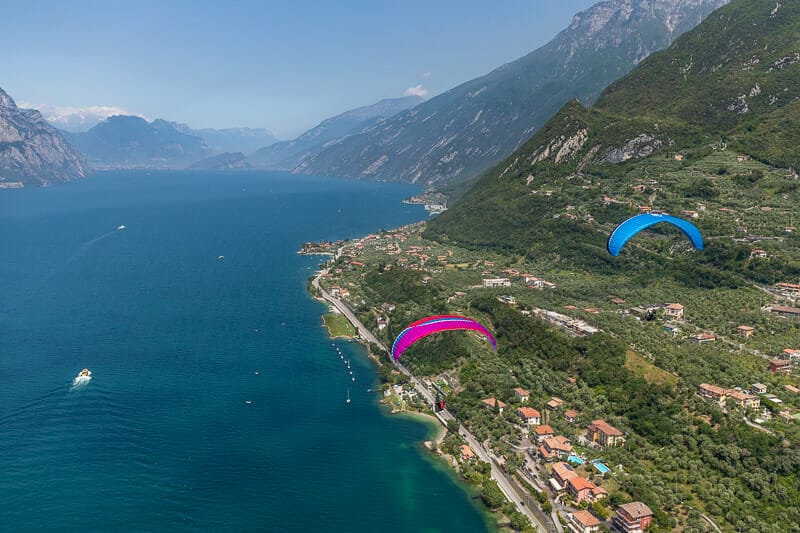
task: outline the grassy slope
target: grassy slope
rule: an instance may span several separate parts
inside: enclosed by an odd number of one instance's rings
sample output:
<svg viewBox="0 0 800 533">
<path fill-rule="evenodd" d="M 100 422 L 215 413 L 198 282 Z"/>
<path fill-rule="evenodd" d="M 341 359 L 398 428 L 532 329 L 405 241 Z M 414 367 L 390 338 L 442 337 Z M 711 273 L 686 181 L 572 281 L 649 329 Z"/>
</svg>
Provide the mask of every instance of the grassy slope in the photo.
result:
<svg viewBox="0 0 800 533">
<path fill-rule="evenodd" d="M 353 327 L 345 317 L 338 313 L 331 313 L 323 316 L 323 321 L 324 325 L 328 330 L 331 337 L 351 337 L 355 336 L 355 331 Z"/>
</svg>

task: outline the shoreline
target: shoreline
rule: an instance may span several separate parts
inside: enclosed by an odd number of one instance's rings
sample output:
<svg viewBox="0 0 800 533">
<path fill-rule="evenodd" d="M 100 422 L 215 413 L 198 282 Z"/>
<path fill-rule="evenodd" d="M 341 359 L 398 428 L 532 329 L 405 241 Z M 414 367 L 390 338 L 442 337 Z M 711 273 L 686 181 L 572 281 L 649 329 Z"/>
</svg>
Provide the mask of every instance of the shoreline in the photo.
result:
<svg viewBox="0 0 800 533">
<path fill-rule="evenodd" d="M 332 309 L 330 312 L 325 314 L 321 316 L 322 326 L 326 329 L 328 333 L 328 337 L 333 340 L 334 339 L 345 339 L 352 340 L 356 338 L 354 335 L 344 334 L 340 334 L 334 335 L 331 326 L 326 320 L 326 316 L 331 315 L 337 315 L 338 313 Z"/>
<path fill-rule="evenodd" d="M 436 417 L 427 413 L 418 411 L 397 411 L 399 412 L 389 413 L 393 416 L 398 416 L 416 419 L 430 428 L 432 432 L 432 434 L 427 435 L 434 438 L 430 438 L 425 442 L 435 442 L 437 446 L 440 446 L 446 436 L 448 431 Z"/>
<path fill-rule="evenodd" d="M 480 489 L 465 479 L 455 457 L 442 451 L 440 447 L 448 431 L 436 417 L 425 412 L 413 411 L 392 412 L 381 409 L 388 416 L 399 416 L 412 420 L 429 427 L 434 434 L 429 433 L 428 437 L 434 437 L 422 442 L 424 450 L 422 457 L 451 480 L 458 487 L 463 491 L 483 518 L 488 533 L 497 533 L 508 530 L 503 528 L 502 523 L 504 522 L 498 514 L 493 512 L 485 505 L 480 497 Z M 432 442 L 436 442 L 436 449 L 431 449 L 428 444 Z"/>
<path fill-rule="evenodd" d="M 383 363 L 378 355 L 372 353 L 366 340 L 359 336 L 343 336 L 345 335 L 335 336 L 332 335 L 330 329 L 324 321 L 321 314 L 322 327 L 327 330 L 328 336 L 331 340 L 338 339 L 345 339 L 362 345 L 366 351 L 367 356 L 380 367 L 382 367 Z M 330 306 L 328 302 L 323 298 L 321 296 L 313 295 L 313 298 L 319 302 Z"/>
<path fill-rule="evenodd" d="M 358 319 L 345 304 L 326 293 L 319 285 L 321 277 L 328 272 L 328 268 L 323 267 L 309 280 L 308 291 L 313 298 L 335 307 L 344 315 L 357 331 L 359 335 L 354 339 L 364 346 L 368 355 L 377 365 L 383 366 L 378 357 L 369 351 L 370 340 L 388 353 L 388 348 L 367 328 Z M 534 528 L 549 528 L 537 519 L 536 515 L 519 500 L 514 489 L 500 472 L 499 466 L 493 464 L 474 436 L 462 427 L 466 441 L 475 451 L 483 451 L 477 455 L 490 465 L 491 473 L 490 478 L 497 483 L 500 490 L 510 504 L 527 517 Z M 469 485 L 459 474 L 458 466 L 454 464 L 455 458 L 446 454 L 437 453 L 433 449 L 426 446 L 430 453 L 425 455 L 432 459 L 436 457 L 445 461 L 443 465 L 453 476 L 453 480 L 460 479 L 459 484 L 467 495 L 474 499 Z M 440 418 L 425 413 L 404 411 L 402 413 L 418 417 L 418 421 L 428 425 L 434 420 L 442 429 L 441 439 L 446 436 L 448 429 Z M 484 515 L 494 517 L 485 523 L 490 530 L 498 531 L 501 526 L 496 517 L 485 505 L 476 505 Z M 401 367 L 400 369 L 410 378 L 415 387 L 422 389 L 422 395 L 432 404 L 434 400 L 430 393 L 413 374 Z"/>
</svg>

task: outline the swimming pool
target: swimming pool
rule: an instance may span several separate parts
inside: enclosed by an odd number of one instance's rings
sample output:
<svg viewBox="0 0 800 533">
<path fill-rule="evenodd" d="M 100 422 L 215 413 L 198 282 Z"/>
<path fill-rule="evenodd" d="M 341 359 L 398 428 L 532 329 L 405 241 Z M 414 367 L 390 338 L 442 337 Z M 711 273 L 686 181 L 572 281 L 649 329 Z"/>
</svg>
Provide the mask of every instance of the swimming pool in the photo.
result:
<svg viewBox="0 0 800 533">
<path fill-rule="evenodd" d="M 567 461 L 575 464 L 582 465 L 584 464 L 584 460 L 578 456 L 573 454 L 572 454 L 568 456 Z"/>
<path fill-rule="evenodd" d="M 600 462 L 594 462 L 593 464 L 594 468 L 598 470 L 601 474 L 605 474 L 611 471 L 609 467 L 604 464 Z"/>
</svg>

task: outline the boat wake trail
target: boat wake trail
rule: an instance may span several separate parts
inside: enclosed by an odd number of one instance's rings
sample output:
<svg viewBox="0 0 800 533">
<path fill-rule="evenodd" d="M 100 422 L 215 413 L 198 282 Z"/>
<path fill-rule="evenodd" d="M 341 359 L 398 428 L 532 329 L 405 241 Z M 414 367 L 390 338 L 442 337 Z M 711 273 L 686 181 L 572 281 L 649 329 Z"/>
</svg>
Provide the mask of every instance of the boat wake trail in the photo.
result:
<svg viewBox="0 0 800 533">
<path fill-rule="evenodd" d="M 32 412 L 40 410 L 47 405 L 51 404 L 53 400 L 63 395 L 64 391 L 63 387 L 58 387 L 44 394 L 40 397 L 13 411 L 0 417 L 0 427 L 15 420 L 21 418 L 28 418 Z"/>
<path fill-rule="evenodd" d="M 70 392 L 74 392 L 82 390 L 86 388 L 91 380 L 91 376 L 76 376 L 72 381 L 69 390 Z"/>
<path fill-rule="evenodd" d="M 118 233 L 124 229 L 124 225 L 105 233 L 86 242 L 79 246 L 76 252 L 71 255 L 60 268 L 66 267 L 87 252 L 95 244 L 113 235 Z"/>
</svg>

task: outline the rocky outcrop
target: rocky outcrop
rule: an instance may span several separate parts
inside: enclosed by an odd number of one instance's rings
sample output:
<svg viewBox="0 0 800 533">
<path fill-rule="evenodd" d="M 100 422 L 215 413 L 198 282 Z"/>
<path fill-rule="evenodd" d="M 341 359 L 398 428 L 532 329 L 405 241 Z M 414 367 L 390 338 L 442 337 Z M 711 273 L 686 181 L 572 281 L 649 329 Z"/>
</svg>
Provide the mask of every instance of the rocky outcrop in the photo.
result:
<svg viewBox="0 0 800 533">
<path fill-rule="evenodd" d="M 56 129 L 49 125 L 38 111 L 18 108 L 10 96 L 0 88 L 0 188 L 17 188 L 29 186 L 46 186 L 56 183 L 69 181 L 87 176 L 90 171 L 82 155 L 71 146 Z"/>
<path fill-rule="evenodd" d="M 607 151 L 599 162 L 604 163 L 621 163 L 634 158 L 638 158 L 647 157 L 663 146 L 665 142 L 657 138 L 653 135 L 645 133 L 641 133 L 627 142 L 622 146 L 612 148 Z M 666 144 L 669 145 L 675 144 L 669 139 Z"/>
</svg>

